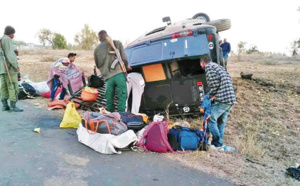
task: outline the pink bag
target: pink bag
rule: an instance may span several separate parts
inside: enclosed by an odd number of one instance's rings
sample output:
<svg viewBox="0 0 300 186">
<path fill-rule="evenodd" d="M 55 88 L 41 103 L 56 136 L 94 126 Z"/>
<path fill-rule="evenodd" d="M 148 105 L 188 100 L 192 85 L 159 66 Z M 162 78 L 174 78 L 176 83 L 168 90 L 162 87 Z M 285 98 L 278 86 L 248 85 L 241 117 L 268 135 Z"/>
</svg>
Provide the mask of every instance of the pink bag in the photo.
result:
<svg viewBox="0 0 300 186">
<path fill-rule="evenodd" d="M 146 151 L 148 150 L 156 152 L 162 152 L 164 153 L 168 151 L 174 152 L 168 141 L 167 135 L 168 131 L 168 122 L 166 121 L 159 122 L 161 121 L 157 122 L 154 122 L 150 123 L 139 142 L 137 145 L 139 146 L 143 146 Z M 146 139 L 146 143 L 145 141 Z"/>
</svg>

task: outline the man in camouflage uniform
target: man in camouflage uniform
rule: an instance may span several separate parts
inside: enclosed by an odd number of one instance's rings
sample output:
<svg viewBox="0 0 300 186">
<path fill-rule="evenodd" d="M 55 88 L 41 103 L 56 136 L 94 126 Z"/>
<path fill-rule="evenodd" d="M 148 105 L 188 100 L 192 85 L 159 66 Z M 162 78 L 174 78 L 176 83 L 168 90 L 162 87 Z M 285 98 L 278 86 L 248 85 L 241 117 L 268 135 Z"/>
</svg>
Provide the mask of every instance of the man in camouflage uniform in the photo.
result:
<svg viewBox="0 0 300 186">
<path fill-rule="evenodd" d="M 7 111 L 22 112 L 23 110 L 17 107 L 16 106 L 17 98 L 19 90 L 18 84 L 17 73 L 19 72 L 19 68 L 17 60 L 17 53 L 14 48 L 12 40 L 14 37 L 15 30 L 12 26 L 7 26 L 4 31 L 4 35 L 0 40 L 0 68 L 1 90 L 1 100 L 3 105 L 2 110 L 3 111 Z M 10 101 L 10 107 L 8 104 L 8 98 Z"/>
</svg>

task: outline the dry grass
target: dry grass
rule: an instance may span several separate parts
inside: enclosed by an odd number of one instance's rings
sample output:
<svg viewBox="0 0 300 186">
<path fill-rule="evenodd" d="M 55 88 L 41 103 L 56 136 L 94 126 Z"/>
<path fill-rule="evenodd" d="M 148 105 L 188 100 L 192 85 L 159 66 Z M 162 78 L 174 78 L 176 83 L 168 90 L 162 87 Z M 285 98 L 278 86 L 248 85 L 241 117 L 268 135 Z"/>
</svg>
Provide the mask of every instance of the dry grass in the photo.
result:
<svg viewBox="0 0 300 186">
<path fill-rule="evenodd" d="M 238 103 L 233 107 L 227 123 L 224 139 L 224 143 L 238 148 L 238 153 L 221 153 L 212 151 L 206 152 L 195 152 L 183 154 L 166 154 L 166 156 L 190 166 L 203 171 L 214 174 L 220 177 L 230 180 L 236 184 L 241 185 L 299 185 L 299 182 L 285 176 L 284 172 L 286 168 L 300 162 L 300 103 L 299 99 L 300 93 L 300 67 L 299 58 L 291 58 L 284 56 L 252 55 L 246 55 L 246 56 L 232 57 L 229 60 L 228 70 L 233 78 L 234 83 L 237 87 L 237 94 Z M 27 51 L 20 51 L 19 61 L 22 75 L 29 74 L 32 81 L 43 81 L 47 79 L 50 66 L 57 58 L 64 57 L 70 52 L 74 52 L 78 53 L 75 63 L 79 69 L 83 70 L 87 76 L 93 73 L 94 62 L 92 51 L 29 50 Z M 47 100 L 39 98 L 37 99 L 28 101 L 39 107 L 46 107 Z M 188 120 L 192 127 L 198 128 L 203 121 L 200 118 Z M 240 72 L 249 73 L 253 73 L 254 80 L 245 80 L 240 78 Z M 253 160 L 253 163 L 247 160 Z"/>
<path fill-rule="evenodd" d="M 263 61 L 267 58 L 256 56 L 241 56 L 241 61 L 236 57 L 230 58 L 228 70 L 233 78 L 234 83 L 237 87 L 237 94 L 238 104 L 234 106 L 228 119 L 224 138 L 225 144 L 233 146 L 239 149 L 237 153 L 198 152 L 176 155 L 170 154 L 166 155 L 171 158 L 203 171 L 216 174 L 220 177 L 230 180 L 239 185 L 299 185 L 300 183 L 285 175 L 285 169 L 290 166 L 294 165 L 300 161 L 300 103 L 299 98 L 300 94 L 299 90 L 300 84 L 300 63 L 294 61 L 294 58 L 283 57 L 270 59 Z M 246 73 L 253 73 L 254 80 L 245 80 L 240 78 L 240 71 Z M 189 121 L 192 126 L 198 127 L 201 122 L 201 118 L 195 120 Z"/>
</svg>

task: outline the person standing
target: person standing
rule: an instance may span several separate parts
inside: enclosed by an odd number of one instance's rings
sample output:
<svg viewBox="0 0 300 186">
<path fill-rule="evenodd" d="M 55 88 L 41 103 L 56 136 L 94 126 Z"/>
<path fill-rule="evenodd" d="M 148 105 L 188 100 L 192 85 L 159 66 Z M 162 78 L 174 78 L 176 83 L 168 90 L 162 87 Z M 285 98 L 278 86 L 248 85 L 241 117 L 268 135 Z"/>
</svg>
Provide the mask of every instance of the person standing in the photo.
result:
<svg viewBox="0 0 300 186">
<path fill-rule="evenodd" d="M 227 68 L 228 58 L 228 54 L 229 54 L 231 50 L 231 46 L 229 42 L 228 43 L 226 38 L 225 38 L 223 43 L 221 45 L 222 50 L 224 59 L 225 61 L 225 68 Z"/>
<path fill-rule="evenodd" d="M 205 69 L 207 85 L 210 90 L 209 95 L 210 98 L 214 96 L 215 97 L 211 107 L 211 116 L 208 122 L 208 126 L 210 131 L 213 136 L 211 144 L 215 147 L 223 147 L 223 141 L 222 141 L 228 116 L 233 105 L 233 104 L 237 103 L 236 98 L 233 87 L 232 80 L 226 69 L 219 65 L 211 61 L 210 57 L 208 55 L 204 55 L 201 59 L 200 66 Z"/>
<path fill-rule="evenodd" d="M 118 104 L 117 108 L 118 112 L 125 112 L 126 107 L 127 91 L 126 79 L 124 76 L 123 72 L 120 67 L 120 65 L 116 65 L 115 68 L 111 68 L 112 63 L 116 58 L 116 54 L 112 53 L 113 49 L 109 44 L 106 39 L 109 36 L 105 30 L 101 30 L 98 34 L 98 37 L 101 43 L 95 48 L 94 53 L 95 64 L 100 71 L 106 83 L 106 91 L 105 95 L 106 101 L 106 109 L 111 112 L 114 112 L 114 101 L 115 93 L 118 100 Z M 127 69 L 127 58 L 122 44 L 120 41 L 114 40 L 114 45 L 120 52 L 121 57 Z"/>
<path fill-rule="evenodd" d="M 128 99 L 131 91 L 132 93 L 132 104 L 130 108 L 131 109 L 131 113 L 139 113 L 139 109 L 140 109 L 142 95 L 144 91 L 145 83 L 144 79 L 140 73 L 132 72 L 128 74 L 127 91 L 127 100 L 126 102 L 128 106 Z M 128 112 L 128 107 L 127 110 Z"/>
<path fill-rule="evenodd" d="M 2 111 L 6 111 L 21 112 L 24 110 L 19 108 L 15 105 L 18 99 L 18 95 L 19 91 L 17 73 L 20 71 L 17 59 L 17 52 L 15 52 L 15 49 L 13 45 L 12 39 L 14 38 L 15 30 L 12 26 L 6 26 L 5 29 L 4 34 L 0 41 L 0 68 L 1 90 L 1 101 L 3 105 L 2 110 Z M 8 105 L 8 100 L 10 100 L 10 105 Z"/>
</svg>

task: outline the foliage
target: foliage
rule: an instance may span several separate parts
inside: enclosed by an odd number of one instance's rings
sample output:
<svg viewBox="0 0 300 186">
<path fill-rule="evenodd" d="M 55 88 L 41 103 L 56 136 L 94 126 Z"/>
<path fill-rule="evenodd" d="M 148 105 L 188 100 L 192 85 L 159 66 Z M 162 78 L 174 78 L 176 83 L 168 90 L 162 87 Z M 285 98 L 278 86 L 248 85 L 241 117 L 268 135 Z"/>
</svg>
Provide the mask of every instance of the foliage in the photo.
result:
<svg viewBox="0 0 300 186">
<path fill-rule="evenodd" d="M 40 42 L 41 43 L 45 46 L 46 44 L 51 45 L 53 49 L 65 49 L 67 48 L 67 44 L 66 40 L 64 36 L 58 33 L 52 32 L 51 30 L 47 29 L 43 28 L 45 29 L 41 29 L 38 33 L 38 37 Z"/>
<path fill-rule="evenodd" d="M 240 41 L 238 44 L 238 53 L 240 54 L 246 50 L 246 49 L 245 47 L 247 43 L 245 42 Z"/>
<path fill-rule="evenodd" d="M 81 49 L 87 50 L 91 50 L 98 42 L 98 37 L 95 31 L 94 31 L 86 24 L 83 29 L 82 29 L 80 33 L 76 34 L 74 38 L 75 42 L 78 44 Z"/>
<path fill-rule="evenodd" d="M 54 33 L 53 44 L 53 49 L 66 49 L 67 47 L 67 43 L 65 37 L 63 35 L 56 33 Z"/>
<path fill-rule="evenodd" d="M 298 51 L 300 47 L 300 39 L 299 39 L 297 40 L 296 40 L 292 42 L 291 43 L 291 52 L 293 56 L 296 56 L 298 53 Z"/>
<path fill-rule="evenodd" d="M 49 44 L 53 47 L 53 42 L 54 34 L 51 30 L 47 29 L 43 28 L 45 29 L 41 29 L 38 33 L 38 37 L 41 44 L 42 43 L 44 46 L 48 43 Z"/>
<path fill-rule="evenodd" d="M 16 46 L 25 46 L 27 43 L 23 41 L 17 40 L 13 40 L 13 44 Z"/>
<path fill-rule="evenodd" d="M 247 54 L 251 54 L 256 52 L 260 52 L 259 51 L 256 45 L 252 46 L 246 51 Z"/>
</svg>

